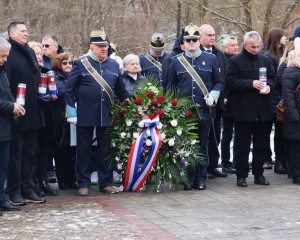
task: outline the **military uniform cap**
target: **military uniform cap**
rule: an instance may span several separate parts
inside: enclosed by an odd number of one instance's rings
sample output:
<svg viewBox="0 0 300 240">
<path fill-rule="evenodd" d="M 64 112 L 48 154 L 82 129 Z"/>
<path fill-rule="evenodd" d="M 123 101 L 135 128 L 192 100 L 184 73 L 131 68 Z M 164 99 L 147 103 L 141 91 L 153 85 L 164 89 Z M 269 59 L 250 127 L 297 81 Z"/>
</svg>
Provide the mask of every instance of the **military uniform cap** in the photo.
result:
<svg viewBox="0 0 300 240">
<path fill-rule="evenodd" d="M 92 31 L 90 37 L 90 43 L 93 44 L 101 46 L 106 46 L 110 45 L 108 43 L 106 34 L 103 27 L 101 29 L 96 31 Z"/>
<path fill-rule="evenodd" d="M 165 45 L 165 39 L 163 35 L 164 34 L 158 33 L 154 33 L 152 36 L 150 46 L 151 48 L 157 51 L 162 51 L 164 49 Z"/>
<path fill-rule="evenodd" d="M 189 25 L 184 28 L 184 32 L 183 37 L 185 39 L 198 39 L 200 37 L 199 28 L 198 26 L 193 24 L 194 23 L 190 23 Z"/>
</svg>

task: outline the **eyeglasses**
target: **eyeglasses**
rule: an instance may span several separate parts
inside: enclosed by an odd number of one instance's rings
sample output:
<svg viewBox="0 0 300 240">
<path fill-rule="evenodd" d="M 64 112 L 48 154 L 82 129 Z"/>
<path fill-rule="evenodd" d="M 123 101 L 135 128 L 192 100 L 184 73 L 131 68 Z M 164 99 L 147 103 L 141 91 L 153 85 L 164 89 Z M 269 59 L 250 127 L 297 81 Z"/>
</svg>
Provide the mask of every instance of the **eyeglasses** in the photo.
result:
<svg viewBox="0 0 300 240">
<path fill-rule="evenodd" d="M 62 62 L 62 65 L 66 66 L 67 64 L 72 65 L 73 65 L 73 62 Z"/>
<path fill-rule="evenodd" d="M 51 46 L 55 46 L 57 45 L 53 45 L 45 44 L 46 45 L 42 45 L 42 47 L 49 48 Z"/>
<path fill-rule="evenodd" d="M 199 40 L 197 39 L 186 39 L 184 40 L 188 43 L 193 42 L 197 42 Z"/>
</svg>

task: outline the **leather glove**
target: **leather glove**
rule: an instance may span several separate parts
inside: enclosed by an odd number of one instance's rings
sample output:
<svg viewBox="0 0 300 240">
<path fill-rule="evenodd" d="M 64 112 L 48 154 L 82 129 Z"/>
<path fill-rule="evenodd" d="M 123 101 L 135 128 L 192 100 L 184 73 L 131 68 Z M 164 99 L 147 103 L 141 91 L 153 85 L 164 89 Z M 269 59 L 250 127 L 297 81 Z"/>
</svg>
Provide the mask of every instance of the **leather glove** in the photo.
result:
<svg viewBox="0 0 300 240">
<path fill-rule="evenodd" d="M 214 99 L 210 94 L 204 97 L 206 104 L 206 105 L 210 107 L 213 106 L 214 102 Z"/>
<path fill-rule="evenodd" d="M 43 96 L 38 96 L 38 102 L 41 103 L 46 103 L 51 101 L 51 94 L 47 94 Z"/>
</svg>

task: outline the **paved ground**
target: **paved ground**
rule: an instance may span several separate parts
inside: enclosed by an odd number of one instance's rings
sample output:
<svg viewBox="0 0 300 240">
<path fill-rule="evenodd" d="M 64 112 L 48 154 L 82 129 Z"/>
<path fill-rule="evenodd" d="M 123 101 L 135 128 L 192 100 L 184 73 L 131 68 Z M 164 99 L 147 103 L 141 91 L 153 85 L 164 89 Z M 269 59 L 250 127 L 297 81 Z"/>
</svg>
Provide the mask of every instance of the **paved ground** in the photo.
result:
<svg viewBox="0 0 300 240">
<path fill-rule="evenodd" d="M 209 181 L 207 191 L 179 191 L 173 192 L 166 190 L 162 193 L 132 193 L 128 192 L 115 195 L 108 195 L 97 192 L 97 186 L 93 187 L 91 195 L 87 197 L 76 196 L 76 191 L 60 191 L 59 197 L 47 197 L 47 204 L 39 205 L 27 205 L 21 212 L 6 213 L 0 219 L 0 239 L 122 239 L 126 240 L 139 239 L 220 239 L 224 240 L 229 239 L 245 240 L 256 239 L 296 239 L 300 239 L 300 186 L 292 184 L 290 179 L 285 175 L 274 174 L 270 169 L 264 173 L 272 185 L 266 186 L 253 185 L 253 176 L 248 177 L 248 188 L 240 188 L 235 186 L 236 177 L 232 175 L 227 178 L 217 178 Z"/>
</svg>

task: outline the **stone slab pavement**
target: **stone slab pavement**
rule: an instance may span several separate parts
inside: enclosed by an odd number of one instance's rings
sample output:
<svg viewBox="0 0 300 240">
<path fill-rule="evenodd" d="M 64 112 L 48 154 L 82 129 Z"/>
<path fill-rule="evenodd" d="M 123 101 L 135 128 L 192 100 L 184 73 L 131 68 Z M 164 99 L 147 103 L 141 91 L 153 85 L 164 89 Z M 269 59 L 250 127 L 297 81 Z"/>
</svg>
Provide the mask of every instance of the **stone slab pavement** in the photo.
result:
<svg viewBox="0 0 300 240">
<path fill-rule="evenodd" d="M 76 190 L 60 191 L 58 197 L 47 197 L 47 203 L 38 205 L 28 204 L 19 212 L 5 212 L 3 217 L 0 217 L 0 239 L 115 239 L 129 240 L 138 239 L 182 239 L 186 240 L 199 239 L 227 240 L 231 239 L 238 240 L 267 239 L 275 240 L 279 239 L 300 240 L 300 186 L 290 183 L 293 182 L 284 175 L 274 174 L 273 170 L 265 170 L 265 176 L 271 182 L 270 186 L 253 185 L 253 175 L 249 175 L 247 188 L 240 188 L 236 186 L 236 175 L 230 175 L 226 178 L 216 178 L 208 181 L 207 190 L 203 191 L 194 190 L 190 191 L 171 191 L 165 188 L 163 193 L 142 192 L 138 193 L 126 192 L 114 195 L 99 193 L 96 186 L 92 187 L 90 197 L 79 197 Z"/>
</svg>

